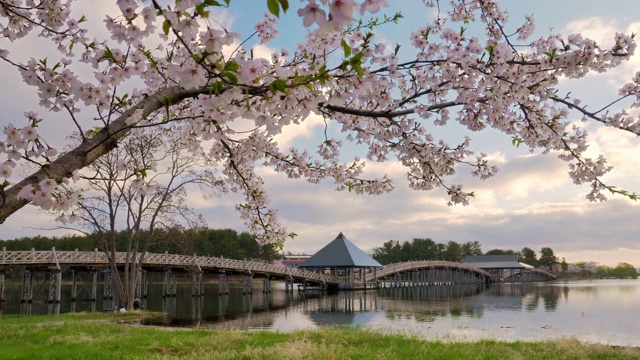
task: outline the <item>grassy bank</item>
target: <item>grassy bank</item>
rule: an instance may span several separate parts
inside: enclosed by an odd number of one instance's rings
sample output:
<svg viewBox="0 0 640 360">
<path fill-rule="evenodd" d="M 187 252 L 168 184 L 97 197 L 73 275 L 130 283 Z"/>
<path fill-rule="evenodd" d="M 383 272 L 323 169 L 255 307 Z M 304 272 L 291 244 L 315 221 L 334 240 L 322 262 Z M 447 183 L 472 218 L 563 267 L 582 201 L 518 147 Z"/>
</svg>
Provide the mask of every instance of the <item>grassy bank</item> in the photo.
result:
<svg viewBox="0 0 640 360">
<path fill-rule="evenodd" d="M 287 333 L 211 330 L 172 329 L 135 326 L 142 316 L 153 316 L 153 314 L 133 313 L 118 314 L 68 314 L 56 316 L 2 317 L 0 321 L 0 359 L 120 359 L 124 358 L 165 359 L 177 358 L 184 359 L 383 359 L 640 359 L 640 348 L 617 348 L 601 345 L 584 345 L 574 340 L 535 342 L 507 342 L 491 341 L 469 342 L 451 342 L 429 341 L 401 336 L 382 335 L 363 330 L 330 327 L 318 330 Z"/>
</svg>

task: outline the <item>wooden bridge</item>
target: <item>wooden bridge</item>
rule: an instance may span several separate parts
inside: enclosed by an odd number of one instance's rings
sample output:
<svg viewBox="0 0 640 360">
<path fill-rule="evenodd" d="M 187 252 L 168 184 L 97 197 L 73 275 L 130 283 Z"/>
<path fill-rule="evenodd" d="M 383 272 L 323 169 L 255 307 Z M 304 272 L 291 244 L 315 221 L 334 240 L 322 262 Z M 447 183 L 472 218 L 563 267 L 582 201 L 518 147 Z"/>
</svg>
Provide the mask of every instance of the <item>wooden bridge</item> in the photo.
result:
<svg viewBox="0 0 640 360">
<path fill-rule="evenodd" d="M 213 257 L 147 253 L 143 260 L 143 272 L 136 290 L 140 297 L 146 296 L 147 272 L 164 272 L 163 296 L 167 297 L 176 296 L 176 273 L 190 273 L 192 277 L 192 296 L 202 296 L 204 291 L 203 280 L 203 273 L 217 273 L 219 278 L 219 294 L 228 294 L 228 275 L 243 275 L 243 292 L 249 293 L 253 292 L 253 277 L 263 278 L 263 292 L 270 292 L 270 279 L 286 280 L 287 291 L 292 291 L 294 283 L 302 284 L 304 289 L 308 285 L 325 288 L 338 287 L 338 280 L 333 276 L 257 261 L 247 261 L 228 259 L 220 257 Z M 78 294 L 78 290 L 84 289 L 84 283 L 78 288 L 79 282 L 88 282 L 89 299 L 96 300 L 98 277 L 101 273 L 104 282 L 103 298 L 113 298 L 114 288 L 107 254 L 96 249 L 92 252 L 80 251 L 56 251 L 54 247 L 51 251 L 7 251 L 4 247 L 0 259 L 0 299 L 3 299 L 6 272 L 11 269 L 20 268 L 25 269 L 22 273 L 22 302 L 31 302 L 35 294 L 48 287 L 47 302 L 60 302 L 63 267 L 72 270 L 72 301 Z M 127 253 L 117 252 L 115 260 L 116 266 L 123 267 L 127 262 Z"/>
<path fill-rule="evenodd" d="M 492 282 L 493 278 L 489 272 L 467 264 L 447 261 L 411 261 L 407 262 L 391 264 L 378 271 L 374 274 L 367 274 L 367 280 L 379 282 L 385 287 L 389 286 L 393 287 L 410 286 L 441 285 L 482 283 Z"/>
<path fill-rule="evenodd" d="M 285 282 L 285 291 L 292 291 L 295 283 L 302 292 L 309 286 L 315 288 L 360 289 L 387 287 L 443 285 L 485 283 L 495 281 L 490 273 L 467 264 L 442 261 L 417 261 L 392 264 L 379 269 L 359 270 L 357 276 L 344 277 L 257 261 L 245 261 L 215 257 L 146 253 L 142 266 L 143 270 L 136 288 L 137 296 L 144 297 L 147 293 L 147 272 L 164 273 L 163 296 L 171 297 L 176 295 L 176 273 L 190 273 L 191 279 L 192 295 L 198 297 L 204 295 L 203 275 L 218 275 L 219 294 L 228 294 L 228 276 L 240 276 L 244 293 L 252 293 L 254 278 L 262 279 L 262 292 L 266 293 L 270 292 L 270 280 L 281 280 Z M 35 296 L 42 292 L 47 302 L 60 302 L 63 269 L 65 274 L 71 271 L 71 300 L 76 300 L 84 291 L 90 300 L 97 300 L 98 279 L 101 278 L 104 299 L 113 299 L 115 290 L 107 254 L 100 251 L 56 251 L 54 247 L 48 251 L 7 251 L 3 248 L 0 258 L 0 300 L 4 299 L 5 276 L 8 271 L 21 270 L 22 286 L 21 302 L 32 302 Z M 115 261 L 118 267 L 123 267 L 127 262 L 127 253 L 118 252 Z"/>
</svg>

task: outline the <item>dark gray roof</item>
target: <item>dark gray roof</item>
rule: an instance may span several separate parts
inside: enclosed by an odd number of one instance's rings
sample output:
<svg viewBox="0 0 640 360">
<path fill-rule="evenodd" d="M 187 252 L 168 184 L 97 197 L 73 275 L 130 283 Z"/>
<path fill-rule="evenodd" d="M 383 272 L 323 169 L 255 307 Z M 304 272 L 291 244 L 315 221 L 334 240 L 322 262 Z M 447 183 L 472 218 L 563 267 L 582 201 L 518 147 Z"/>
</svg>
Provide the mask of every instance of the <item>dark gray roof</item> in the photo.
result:
<svg viewBox="0 0 640 360">
<path fill-rule="evenodd" d="M 351 242 L 341 233 L 333 241 L 324 247 L 306 261 L 298 266 L 301 267 L 316 267 L 320 268 L 331 267 L 380 267 L 380 264 Z"/>
<path fill-rule="evenodd" d="M 517 253 L 512 255 L 488 255 L 470 256 L 466 256 L 464 260 L 465 263 L 486 262 L 518 262 L 518 257 Z"/>
<path fill-rule="evenodd" d="M 518 261 L 518 255 L 481 255 L 479 256 L 469 256 L 465 257 L 464 262 L 470 265 L 483 269 L 529 269 L 534 267 L 532 266 Z"/>
</svg>

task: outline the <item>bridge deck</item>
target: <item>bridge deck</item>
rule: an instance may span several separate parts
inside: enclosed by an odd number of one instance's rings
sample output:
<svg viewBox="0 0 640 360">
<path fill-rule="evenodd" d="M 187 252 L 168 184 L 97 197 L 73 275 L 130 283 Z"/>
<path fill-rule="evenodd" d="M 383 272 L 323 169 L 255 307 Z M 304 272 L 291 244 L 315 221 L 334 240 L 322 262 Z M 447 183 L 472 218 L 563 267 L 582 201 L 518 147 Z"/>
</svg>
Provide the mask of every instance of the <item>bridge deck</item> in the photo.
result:
<svg viewBox="0 0 640 360">
<path fill-rule="evenodd" d="M 291 279 L 298 282 L 306 282 L 330 285 L 338 285 L 338 280 L 332 276 L 263 262 L 237 260 L 215 257 L 147 253 L 142 262 L 145 268 L 177 269 L 191 271 L 209 271 L 242 274 L 253 274 L 285 279 Z M 92 252 L 80 251 L 52 251 L 3 251 L 0 260 L 0 270 L 20 266 L 35 268 L 41 268 L 58 269 L 62 266 L 73 267 L 108 267 L 110 263 L 109 258 L 106 253 L 97 251 Z M 118 266 L 124 266 L 127 262 L 131 263 L 131 256 L 123 252 L 117 252 L 114 263 Z"/>
<path fill-rule="evenodd" d="M 219 273 L 253 275 L 276 279 L 283 279 L 312 286 L 333 287 L 345 287 L 345 279 L 327 274 L 319 273 L 257 261 L 246 261 L 214 257 L 167 254 L 147 253 L 142 261 L 144 269 L 148 269 L 199 272 L 215 272 Z M 33 269 L 54 270 L 62 267 L 81 268 L 109 268 L 110 260 L 106 253 L 98 251 L 57 251 L 53 249 L 49 251 L 8 251 L 4 248 L 0 256 L 0 274 L 11 268 L 22 267 Z M 446 277 L 447 281 L 419 281 L 423 283 L 467 283 L 470 277 L 482 282 L 494 281 L 494 277 L 491 273 L 468 264 L 442 261 L 414 261 L 389 265 L 366 274 L 361 284 L 349 283 L 347 288 L 376 288 L 379 281 L 406 274 L 436 270 L 442 273 L 450 273 L 455 272 L 464 276 L 452 276 Z M 132 259 L 131 255 L 123 252 L 117 252 L 114 261 L 117 266 L 123 266 Z M 552 274 L 540 269 L 533 269 L 537 273 L 547 275 L 551 278 L 556 277 Z"/>
</svg>

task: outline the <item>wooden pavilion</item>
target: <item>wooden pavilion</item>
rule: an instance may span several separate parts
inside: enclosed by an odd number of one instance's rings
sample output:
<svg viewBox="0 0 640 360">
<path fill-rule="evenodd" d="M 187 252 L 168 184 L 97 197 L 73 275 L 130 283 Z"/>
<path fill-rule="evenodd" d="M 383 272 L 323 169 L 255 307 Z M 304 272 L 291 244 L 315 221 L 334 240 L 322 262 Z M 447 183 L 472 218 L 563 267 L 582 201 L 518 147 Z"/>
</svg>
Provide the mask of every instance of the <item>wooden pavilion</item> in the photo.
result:
<svg viewBox="0 0 640 360">
<path fill-rule="evenodd" d="M 365 279 L 367 273 L 376 272 L 382 265 L 372 258 L 350 241 L 341 233 L 336 238 L 303 263 L 298 267 L 308 270 L 328 274 L 339 277 L 340 281 L 339 288 L 346 290 L 351 290 L 373 288 L 377 287 L 376 283 L 372 283 L 368 284 Z"/>
</svg>

